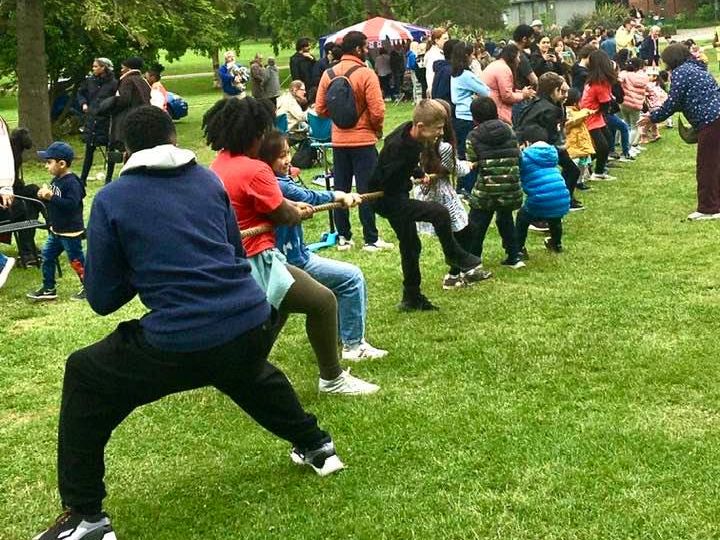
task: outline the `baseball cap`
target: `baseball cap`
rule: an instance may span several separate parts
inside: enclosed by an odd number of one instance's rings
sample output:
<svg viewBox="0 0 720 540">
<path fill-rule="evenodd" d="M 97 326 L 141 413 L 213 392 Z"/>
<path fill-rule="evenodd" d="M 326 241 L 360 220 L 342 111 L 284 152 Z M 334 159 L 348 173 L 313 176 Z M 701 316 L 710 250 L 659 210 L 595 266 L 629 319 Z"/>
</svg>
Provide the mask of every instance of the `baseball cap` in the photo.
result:
<svg viewBox="0 0 720 540">
<path fill-rule="evenodd" d="M 62 141 L 55 141 L 46 150 L 38 151 L 37 154 L 43 160 L 53 159 L 58 160 L 64 160 L 71 163 L 74 158 L 74 151 L 70 145 Z"/>
<path fill-rule="evenodd" d="M 530 26 L 534 27 L 535 26 L 543 26 L 542 20 L 536 19 L 531 22 Z"/>
</svg>

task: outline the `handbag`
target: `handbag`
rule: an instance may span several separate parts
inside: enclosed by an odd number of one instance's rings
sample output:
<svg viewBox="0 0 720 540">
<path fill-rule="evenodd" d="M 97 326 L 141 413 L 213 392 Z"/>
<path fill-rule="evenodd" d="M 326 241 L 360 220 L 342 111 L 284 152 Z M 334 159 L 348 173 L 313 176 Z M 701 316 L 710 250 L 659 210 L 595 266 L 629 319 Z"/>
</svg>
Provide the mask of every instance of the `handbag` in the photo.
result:
<svg viewBox="0 0 720 540">
<path fill-rule="evenodd" d="M 681 138 L 685 143 L 690 144 L 698 144 L 698 133 L 696 129 L 690 125 L 687 125 L 683 122 L 682 117 L 678 117 L 678 132 Z"/>
</svg>

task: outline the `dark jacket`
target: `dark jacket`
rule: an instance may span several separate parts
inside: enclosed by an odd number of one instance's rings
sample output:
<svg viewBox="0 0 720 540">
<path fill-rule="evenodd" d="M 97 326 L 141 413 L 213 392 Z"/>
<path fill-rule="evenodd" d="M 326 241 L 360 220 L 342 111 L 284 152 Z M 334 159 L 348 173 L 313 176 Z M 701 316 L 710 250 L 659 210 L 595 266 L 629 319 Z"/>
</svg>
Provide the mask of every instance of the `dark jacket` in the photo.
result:
<svg viewBox="0 0 720 540">
<path fill-rule="evenodd" d="M 572 66 L 571 71 L 572 87 L 578 90 L 582 94 L 583 93 L 588 73 L 587 68 L 577 63 Z"/>
<path fill-rule="evenodd" d="M 215 174 L 185 158 L 172 158 L 184 152 L 167 145 L 134 153 L 135 167 L 121 172 L 121 179 L 106 186 L 95 195 L 90 215 L 85 281 L 88 301 L 93 310 L 102 315 L 112 313 L 138 295 L 149 311 L 140 320 L 145 339 L 156 349 L 183 352 L 203 350 L 223 344 L 264 322 L 270 316 L 270 308 L 263 292 L 253 278 L 241 244 L 236 218 L 226 192 Z M 149 156 L 154 168 L 142 167 L 143 155 Z M 169 153 L 166 168 L 159 168 L 160 158 Z"/>
<path fill-rule="evenodd" d="M 110 143 L 124 143 L 125 139 L 125 121 L 127 116 L 131 110 L 140 106 L 150 104 L 150 99 L 151 87 L 138 70 L 131 70 L 121 77 L 118 86 L 118 94 L 115 99 L 112 110 L 112 118 L 110 134 Z"/>
<path fill-rule="evenodd" d="M 563 108 L 555 104 L 547 96 L 540 96 L 532 99 L 527 107 L 520 113 L 517 123 L 517 129 L 519 133 L 524 129 L 530 126 L 538 126 L 543 128 L 547 133 L 548 137 L 545 142 L 552 145 L 558 146 L 563 144 L 562 126 L 564 123 L 563 112 Z"/>
<path fill-rule="evenodd" d="M 471 131 L 467 138 L 467 154 L 468 160 L 478 163 L 477 171 L 478 176 L 470 196 L 470 204 L 472 208 L 484 210 L 507 209 L 515 210 L 521 207 L 523 198 L 519 177 L 519 162 L 520 154 L 516 137 L 509 125 L 500 120 L 490 120 L 480 124 Z"/>
<path fill-rule="evenodd" d="M 562 61 L 559 57 L 554 62 L 545 60 L 540 51 L 536 50 L 530 57 L 530 60 L 533 70 L 538 77 L 548 72 L 553 72 L 562 76 L 564 73 Z"/>
<path fill-rule="evenodd" d="M 612 87 L 612 100 L 609 107 L 609 114 L 617 114 L 620 110 L 620 106 L 624 101 L 624 91 L 620 82 L 616 82 Z"/>
<path fill-rule="evenodd" d="M 444 59 L 440 59 L 435 61 L 433 65 L 434 75 L 431 94 L 434 99 L 442 99 L 451 104 L 451 96 L 450 85 L 452 70 L 451 63 Z"/>
<path fill-rule="evenodd" d="M 112 97 L 117 92 L 118 82 L 112 72 L 107 72 L 99 77 L 92 75 L 87 77 L 78 90 L 78 102 L 81 108 L 85 105 L 89 107 L 85 115 L 85 122 L 82 137 L 83 141 L 94 146 L 105 146 L 109 143 L 110 117 L 97 114 L 99 106 L 104 99 Z"/>
<path fill-rule="evenodd" d="M 301 80 L 305 85 L 308 93 L 312 87 L 312 82 L 313 78 L 312 76 L 313 68 L 316 62 L 315 60 L 307 57 L 298 51 L 290 57 L 290 71 L 292 80 Z"/>
<path fill-rule="evenodd" d="M 660 64 L 659 40 L 653 40 L 651 36 L 647 35 L 641 43 L 639 50 L 639 55 L 642 60 L 657 66 Z"/>
<path fill-rule="evenodd" d="M 411 177 L 422 177 L 424 174 L 418 165 L 422 144 L 410 136 L 409 132 L 412 126 L 412 122 L 406 122 L 399 126 L 385 138 L 384 144 L 378 158 L 378 162 L 369 181 L 369 191 L 385 191 L 385 199 L 395 196 L 401 196 L 408 197 L 412 186 Z"/>
<path fill-rule="evenodd" d="M 73 173 L 69 173 L 61 177 L 54 177 L 49 188 L 54 192 L 51 198 L 47 203 L 48 215 L 52 232 L 61 235 L 65 233 L 76 233 L 84 231 L 83 210 L 83 199 L 85 195 L 85 191 L 78 177 Z"/>
</svg>

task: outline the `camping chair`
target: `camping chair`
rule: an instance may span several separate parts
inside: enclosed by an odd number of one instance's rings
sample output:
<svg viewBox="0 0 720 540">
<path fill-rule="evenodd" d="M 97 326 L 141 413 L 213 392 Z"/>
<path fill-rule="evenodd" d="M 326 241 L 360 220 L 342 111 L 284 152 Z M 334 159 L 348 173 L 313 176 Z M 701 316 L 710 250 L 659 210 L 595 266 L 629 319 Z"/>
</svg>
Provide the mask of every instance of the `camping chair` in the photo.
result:
<svg viewBox="0 0 720 540">
<path fill-rule="evenodd" d="M 284 134 L 288 134 L 288 118 L 286 113 L 275 116 L 275 128 L 280 132 Z"/>
<path fill-rule="evenodd" d="M 332 149 L 331 134 L 332 122 L 330 118 L 324 118 L 312 113 L 307 114 L 310 131 L 309 136 L 312 148 L 316 149 L 323 165 L 323 174 L 316 176 L 313 182 L 322 186 L 329 191 L 333 189 L 333 175 L 328 158 L 328 153 Z M 324 248 L 336 245 L 338 237 L 338 234 L 335 229 L 332 210 L 328 213 L 329 219 L 329 231 L 325 232 L 321 237 L 321 241 L 307 246 L 310 251 L 314 252 Z"/>
<path fill-rule="evenodd" d="M 47 209 L 44 203 L 37 199 L 22 196 L 14 194 L 14 198 L 30 202 L 39 205 L 40 209 L 40 213 L 43 219 L 42 221 L 33 219 L 29 220 L 13 222 L 4 222 L 0 223 L 0 235 L 8 233 L 12 234 L 17 245 L 19 245 L 19 232 L 24 230 L 33 229 L 49 229 L 49 224 L 47 218 Z M 58 276 L 62 276 L 59 257 L 56 262 L 57 266 Z M 36 248 L 34 255 L 38 261 L 40 258 Z"/>
</svg>

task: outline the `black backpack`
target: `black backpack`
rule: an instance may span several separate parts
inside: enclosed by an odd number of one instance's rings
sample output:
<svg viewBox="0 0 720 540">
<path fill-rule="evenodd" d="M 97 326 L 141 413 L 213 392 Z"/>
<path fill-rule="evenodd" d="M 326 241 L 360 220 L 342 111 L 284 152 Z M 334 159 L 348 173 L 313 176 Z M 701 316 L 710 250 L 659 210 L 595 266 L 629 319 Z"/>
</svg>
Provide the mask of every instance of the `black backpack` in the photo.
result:
<svg viewBox="0 0 720 540">
<path fill-rule="evenodd" d="M 355 65 L 342 75 L 336 75 L 332 68 L 328 69 L 328 74 L 330 81 L 326 94 L 326 104 L 330 117 L 335 125 L 340 128 L 345 129 L 354 128 L 363 112 L 358 112 L 353 89 L 349 79 L 354 72 L 364 66 Z"/>
</svg>

